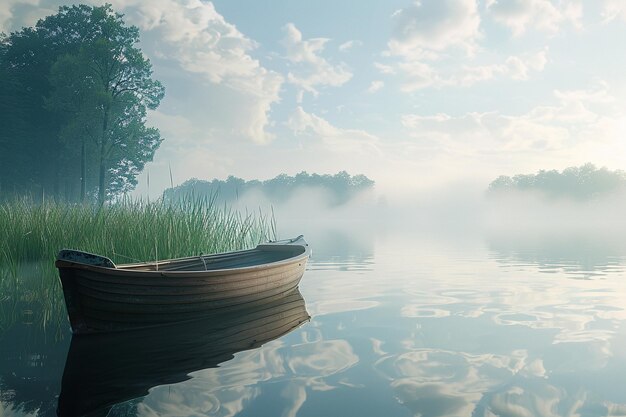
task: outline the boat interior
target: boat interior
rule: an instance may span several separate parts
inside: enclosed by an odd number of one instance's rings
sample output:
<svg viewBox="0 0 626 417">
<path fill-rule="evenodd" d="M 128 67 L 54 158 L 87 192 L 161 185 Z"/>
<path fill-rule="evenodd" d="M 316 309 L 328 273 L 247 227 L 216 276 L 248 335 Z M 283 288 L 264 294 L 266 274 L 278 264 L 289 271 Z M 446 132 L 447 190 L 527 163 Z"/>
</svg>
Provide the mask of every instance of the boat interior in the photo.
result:
<svg viewBox="0 0 626 417">
<path fill-rule="evenodd" d="M 268 250 L 254 249 L 243 251 L 212 255 L 201 255 L 201 256 L 147 263 L 141 263 L 118 265 L 116 269 L 125 269 L 139 271 L 205 271 L 236 268 L 248 267 L 282 261 L 304 253 L 304 248 L 297 246 L 293 246 L 286 250 Z"/>
</svg>

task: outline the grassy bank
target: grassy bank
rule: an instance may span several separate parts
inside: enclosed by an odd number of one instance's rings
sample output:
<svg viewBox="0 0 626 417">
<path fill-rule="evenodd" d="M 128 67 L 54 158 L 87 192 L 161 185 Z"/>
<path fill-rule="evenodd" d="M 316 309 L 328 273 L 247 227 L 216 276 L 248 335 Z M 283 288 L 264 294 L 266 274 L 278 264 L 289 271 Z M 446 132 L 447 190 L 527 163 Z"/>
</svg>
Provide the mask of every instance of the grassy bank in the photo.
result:
<svg viewBox="0 0 626 417">
<path fill-rule="evenodd" d="M 9 266 L 26 262 L 53 260 L 61 248 L 79 249 L 108 256 L 115 262 L 123 263 L 132 260 L 150 261 L 206 253 L 221 252 L 249 247 L 273 237 L 273 221 L 260 214 L 243 214 L 215 206 L 212 199 L 198 199 L 170 204 L 130 200 L 101 207 L 52 203 L 35 205 L 23 200 L 0 205 L 0 266 Z"/>
<path fill-rule="evenodd" d="M 274 220 L 262 214 L 244 214 L 217 207 L 211 199 L 191 199 L 180 203 L 169 203 L 129 200 L 101 207 L 55 203 L 36 204 L 23 200 L 0 204 L 0 328 L 15 320 L 23 320 L 24 315 L 34 314 L 20 305 L 33 303 L 43 308 L 42 317 L 35 320 L 45 325 L 50 316 L 62 311 L 62 298 L 54 262 L 57 253 L 64 248 L 78 249 L 107 256 L 117 263 L 148 261 L 228 251 L 255 246 L 259 242 L 274 238 Z"/>
</svg>

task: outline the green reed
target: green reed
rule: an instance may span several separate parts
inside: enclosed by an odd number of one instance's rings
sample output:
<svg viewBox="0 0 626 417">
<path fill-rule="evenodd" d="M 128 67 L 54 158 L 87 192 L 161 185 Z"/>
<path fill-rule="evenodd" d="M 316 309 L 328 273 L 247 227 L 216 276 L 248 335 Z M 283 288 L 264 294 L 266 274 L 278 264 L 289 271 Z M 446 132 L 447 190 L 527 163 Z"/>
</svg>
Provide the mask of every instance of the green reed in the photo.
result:
<svg viewBox="0 0 626 417">
<path fill-rule="evenodd" d="M 242 213 L 215 205 L 215 198 L 190 198 L 177 203 L 153 202 L 127 199 L 116 203 L 100 206 L 48 202 L 36 205 L 26 199 L 0 204 L 0 328 L 20 317 L 27 321 L 29 313 L 23 306 L 35 302 L 43 309 L 40 324 L 47 325 L 51 316 L 64 315 L 61 291 L 54 263 L 56 256 L 62 248 L 77 249 L 110 257 L 116 263 L 160 260 L 194 255 L 216 253 L 252 247 L 260 242 L 275 238 L 275 220 L 261 213 Z"/>
</svg>

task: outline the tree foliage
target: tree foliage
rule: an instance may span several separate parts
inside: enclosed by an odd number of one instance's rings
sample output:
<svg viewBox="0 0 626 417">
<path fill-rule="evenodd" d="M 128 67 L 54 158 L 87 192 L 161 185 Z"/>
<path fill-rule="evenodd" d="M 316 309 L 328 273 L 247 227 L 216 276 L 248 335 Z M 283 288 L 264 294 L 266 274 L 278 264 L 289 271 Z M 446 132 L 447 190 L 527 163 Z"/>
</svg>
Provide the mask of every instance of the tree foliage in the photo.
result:
<svg viewBox="0 0 626 417">
<path fill-rule="evenodd" d="M 137 27 L 125 25 L 122 14 L 115 13 L 109 4 L 98 7 L 83 5 L 60 7 L 58 13 L 41 20 L 32 28 L 25 28 L 1 39 L 0 59 L 0 86 L 0 93 L 11 96 L 5 102 L 9 110 L 6 127 L 0 137 L 0 149 L 7 148 L 10 155 L 21 158 L 23 163 L 9 163 L 0 173 L 0 185 L 11 184 L 15 189 L 34 194 L 39 191 L 73 200 L 91 197 L 103 202 L 117 194 L 129 191 L 136 185 L 136 176 L 151 159 L 162 140 L 158 130 L 145 126 L 147 109 L 156 109 L 164 95 L 164 87 L 152 77 L 151 65 L 138 47 L 139 33 Z"/>
<path fill-rule="evenodd" d="M 508 176 L 500 176 L 489 185 L 488 193 L 492 195 L 515 191 L 533 191 L 542 193 L 550 197 L 559 198 L 570 198 L 580 200 L 586 200 L 620 190 L 626 189 L 626 172 L 619 170 L 611 171 L 603 167 L 599 169 L 589 163 L 579 167 L 569 167 L 560 172 L 556 170 L 541 170 L 535 174 Z"/>
<path fill-rule="evenodd" d="M 328 191 L 332 204 L 337 205 L 343 204 L 360 192 L 371 189 L 375 182 L 363 175 L 352 176 L 345 171 L 332 175 L 309 174 L 303 171 L 294 176 L 281 174 L 272 179 L 264 181 L 255 180 L 247 181 L 230 175 L 226 180 L 214 179 L 210 181 L 193 178 L 176 187 L 165 190 L 163 196 L 165 200 L 172 201 L 183 199 L 189 196 L 216 198 L 221 201 L 234 201 L 249 191 L 258 191 L 263 193 L 272 201 L 276 202 L 288 200 L 300 188 L 320 188 Z"/>
</svg>

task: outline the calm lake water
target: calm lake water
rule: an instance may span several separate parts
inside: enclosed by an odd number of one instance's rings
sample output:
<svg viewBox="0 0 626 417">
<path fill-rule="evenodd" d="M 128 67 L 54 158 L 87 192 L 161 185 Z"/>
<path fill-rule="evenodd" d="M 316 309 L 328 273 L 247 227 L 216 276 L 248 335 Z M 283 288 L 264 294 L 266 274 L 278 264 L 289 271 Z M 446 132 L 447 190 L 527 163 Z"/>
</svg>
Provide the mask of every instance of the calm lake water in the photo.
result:
<svg viewBox="0 0 626 417">
<path fill-rule="evenodd" d="M 235 334 L 207 327 L 167 330 L 131 341 L 110 339 L 83 346 L 71 342 L 68 326 L 44 331 L 33 318 L 42 313 L 23 307 L 20 323 L 0 333 L 0 417 L 56 415 L 62 385 L 64 413 L 92 410 L 94 415 L 128 416 L 486 416 L 626 416 L 626 249 L 602 239 L 578 237 L 539 239 L 503 239 L 480 236 L 417 236 L 409 233 L 364 233 L 332 232 L 315 232 L 307 238 L 313 247 L 313 258 L 291 305 L 305 321 L 284 335 L 261 333 L 232 321 Z M 276 306 L 265 320 L 284 320 L 283 305 Z M 232 341 L 243 331 L 253 333 L 241 342 Z M 66 367 L 67 381 L 61 381 Z"/>
</svg>

